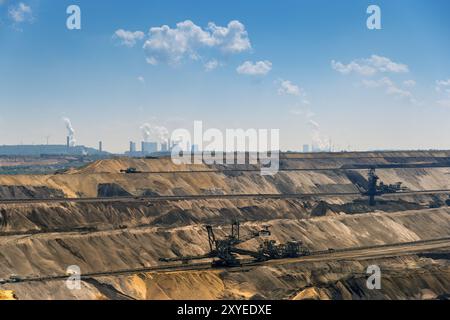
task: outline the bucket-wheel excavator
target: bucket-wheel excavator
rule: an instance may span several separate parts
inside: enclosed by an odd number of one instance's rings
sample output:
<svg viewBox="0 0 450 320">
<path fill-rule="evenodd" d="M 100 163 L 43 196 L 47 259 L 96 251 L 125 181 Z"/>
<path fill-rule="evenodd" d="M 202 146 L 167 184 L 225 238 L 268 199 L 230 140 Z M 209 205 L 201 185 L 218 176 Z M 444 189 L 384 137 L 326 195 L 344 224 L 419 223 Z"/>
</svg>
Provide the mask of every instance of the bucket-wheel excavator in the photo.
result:
<svg viewBox="0 0 450 320">
<path fill-rule="evenodd" d="M 404 192 L 408 190 L 408 188 L 404 187 L 400 181 L 394 184 L 386 184 L 382 182 L 378 183 L 380 179 L 376 173 L 375 168 L 371 168 L 368 173 L 367 184 L 367 188 L 361 188 L 358 184 L 357 186 L 360 190 L 362 195 L 369 197 L 369 206 L 376 206 L 376 201 L 375 197 L 380 196 L 384 194 L 390 194 L 395 193 Z"/>
<path fill-rule="evenodd" d="M 257 261 L 264 261 L 272 259 L 278 259 L 292 257 L 296 257 L 309 254 L 309 250 L 303 247 L 300 242 L 292 241 L 285 244 L 278 244 L 273 240 L 264 240 L 257 251 L 242 249 L 236 246 L 240 244 L 259 237 L 269 237 L 271 233 L 267 224 L 259 231 L 250 233 L 245 236 L 240 236 L 240 223 L 236 221 L 231 224 L 231 233 L 222 239 L 217 238 L 211 225 L 206 226 L 208 237 L 210 252 L 206 254 L 197 256 L 185 256 L 173 258 L 161 258 L 160 261 L 165 262 L 173 262 L 180 261 L 184 263 L 188 263 L 193 260 L 197 260 L 213 258 L 212 267 L 230 267 L 241 266 L 241 261 L 237 255 L 253 257 Z"/>
</svg>

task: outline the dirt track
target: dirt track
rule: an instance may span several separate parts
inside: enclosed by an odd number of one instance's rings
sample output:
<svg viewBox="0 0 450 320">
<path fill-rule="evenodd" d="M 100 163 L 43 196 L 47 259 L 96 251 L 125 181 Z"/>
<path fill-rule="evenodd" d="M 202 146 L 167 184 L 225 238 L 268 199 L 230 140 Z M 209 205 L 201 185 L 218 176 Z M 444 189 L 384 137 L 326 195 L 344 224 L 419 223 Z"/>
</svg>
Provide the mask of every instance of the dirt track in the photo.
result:
<svg viewBox="0 0 450 320">
<path fill-rule="evenodd" d="M 36 199 L 0 199 L 0 204 L 11 204 L 34 203 L 62 203 L 66 202 L 81 203 L 126 202 L 137 202 L 144 203 L 149 202 L 172 201 L 198 200 L 217 199 L 227 200 L 228 199 L 253 199 L 257 198 L 270 199 L 293 199 L 316 198 L 339 197 L 346 197 L 353 196 L 358 197 L 362 195 L 358 193 L 333 192 L 335 193 L 320 193 L 298 194 L 236 194 L 214 195 L 200 195 L 178 196 L 159 196 L 137 197 L 107 197 L 85 198 L 58 198 Z M 380 198 L 399 198 L 403 196 L 445 194 L 450 194 L 450 189 L 443 189 L 439 190 L 431 190 L 409 191 L 382 195 Z"/>
</svg>

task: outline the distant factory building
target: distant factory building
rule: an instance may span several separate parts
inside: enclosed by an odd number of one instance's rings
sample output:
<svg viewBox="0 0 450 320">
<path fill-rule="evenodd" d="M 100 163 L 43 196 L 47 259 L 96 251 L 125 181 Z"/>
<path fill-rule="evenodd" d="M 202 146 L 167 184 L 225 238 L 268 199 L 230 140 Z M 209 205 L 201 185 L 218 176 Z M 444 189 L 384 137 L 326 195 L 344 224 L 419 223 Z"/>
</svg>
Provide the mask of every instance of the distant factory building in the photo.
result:
<svg viewBox="0 0 450 320">
<path fill-rule="evenodd" d="M 170 151 L 169 148 L 169 144 L 167 142 L 163 142 L 162 144 L 161 142 L 161 150 L 159 151 L 163 152 L 167 152 Z"/>
<path fill-rule="evenodd" d="M 141 145 L 141 148 L 142 154 L 149 154 L 158 152 L 158 143 L 154 142 L 145 142 L 143 141 Z"/>
<path fill-rule="evenodd" d="M 308 144 L 304 144 L 303 147 L 303 153 L 309 153 L 310 151 L 310 146 Z"/>
<path fill-rule="evenodd" d="M 131 154 L 136 152 L 136 143 L 132 141 L 130 141 L 129 147 L 129 151 Z"/>
</svg>

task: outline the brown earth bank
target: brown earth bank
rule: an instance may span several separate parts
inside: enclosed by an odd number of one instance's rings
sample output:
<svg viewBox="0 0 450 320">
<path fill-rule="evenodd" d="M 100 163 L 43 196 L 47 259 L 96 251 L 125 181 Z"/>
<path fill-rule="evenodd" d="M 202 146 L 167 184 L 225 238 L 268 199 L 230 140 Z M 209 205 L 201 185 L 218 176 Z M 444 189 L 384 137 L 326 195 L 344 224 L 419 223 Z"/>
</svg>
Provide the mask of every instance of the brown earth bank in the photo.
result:
<svg viewBox="0 0 450 320">
<path fill-rule="evenodd" d="M 0 184 L 8 193 L 0 193 L 0 197 L 6 198 L 11 195 L 11 188 L 17 188 L 17 194 L 23 187 L 34 188 L 39 187 L 61 193 L 68 197 L 94 197 L 105 194 L 105 189 L 100 187 L 110 184 L 113 196 L 119 190 L 135 196 L 148 195 L 243 194 L 327 193 L 332 192 L 358 192 L 354 179 L 355 173 L 364 178 L 368 170 L 358 169 L 319 171 L 282 171 L 273 176 L 261 176 L 258 170 L 251 172 L 222 171 L 236 168 L 255 169 L 255 166 L 230 166 L 184 165 L 174 165 L 169 158 L 155 159 L 138 159 L 118 158 L 97 161 L 79 169 L 73 169 L 65 174 L 47 175 L 26 175 L 0 176 Z M 450 152 L 416 152 L 368 153 L 356 154 L 317 154 L 313 155 L 287 154 L 281 161 L 282 170 L 298 169 L 339 168 L 356 164 L 364 165 L 383 164 L 404 164 L 411 163 L 434 164 L 450 163 Z M 411 190 L 427 190 L 450 189 L 450 168 L 402 168 L 380 169 L 377 172 L 383 182 L 388 184 L 399 182 Z M 119 171 L 130 167 L 135 168 L 144 173 L 136 174 L 124 174 Z M 35 192 L 28 195 L 22 191 L 24 197 L 36 197 Z"/>
<path fill-rule="evenodd" d="M 168 201 L 141 201 L 9 203 L 0 203 L 0 279 L 16 275 L 27 277 L 62 275 L 68 266 L 77 265 L 85 273 L 133 269 L 160 265 L 159 258 L 206 254 L 209 249 L 205 224 L 212 224 L 218 237 L 227 236 L 231 220 L 240 220 L 242 235 L 259 230 L 265 225 L 271 225 L 272 239 L 282 243 L 298 239 L 310 250 L 340 249 L 409 242 L 450 237 L 450 217 L 449 196 L 446 192 L 437 194 L 416 194 L 379 198 L 375 207 L 369 207 L 366 197 L 342 195 L 327 197 L 316 196 L 305 199 L 272 199 L 261 197 L 241 199 L 207 199 Z M 447 253 L 427 252 L 427 255 L 381 258 L 371 261 L 347 261 L 296 263 L 255 267 L 247 271 L 218 270 L 165 273 L 140 273 L 130 276 L 108 276 L 82 281 L 82 290 L 68 290 L 63 281 L 29 282 L 0 285 L 0 290 L 12 290 L 19 299 L 332 299 L 433 299 L 443 297 L 450 292 Z M 273 176 L 261 176 L 258 171 L 229 171 L 233 169 L 258 170 L 257 166 L 220 166 L 190 165 L 176 166 L 168 159 L 129 159 L 123 158 L 100 160 L 79 169 L 73 169 L 63 174 L 0 176 L 0 199 L 22 198 L 97 197 L 157 195 L 250 194 L 358 193 L 358 185 L 366 183 L 367 169 L 341 169 L 357 165 L 444 164 L 450 160 L 450 152 L 446 151 L 345 153 L 339 154 L 282 154 L 280 167 L 284 170 Z M 376 169 L 384 184 L 401 182 L 410 190 L 450 190 L 450 167 L 421 167 Z M 382 264 L 388 270 L 383 277 L 383 290 L 368 290 L 365 284 L 367 263 Z M 256 250 L 260 241 L 255 239 L 240 245 L 244 249 Z M 136 174 L 126 174 L 119 171 L 131 167 L 143 172 Z M 297 171 L 291 169 L 325 169 L 331 170 Z"/>
<path fill-rule="evenodd" d="M 45 282 L 9 284 L 4 287 L 14 291 L 17 299 L 140 299 L 162 300 L 171 299 L 200 300 L 229 299 L 245 299 L 262 300 L 266 299 L 319 300 L 330 300 L 405 299 L 444 299 L 450 290 L 450 261 L 435 260 L 414 256 L 368 260 L 304 263 L 294 263 L 281 265 L 254 267 L 236 272 L 224 270 L 178 272 L 160 274 L 156 273 L 142 273 L 125 276 L 103 277 L 82 281 L 80 290 L 69 290 L 64 281 L 49 281 Z M 369 275 L 367 268 L 375 264 L 381 269 L 381 289 L 371 289 L 366 285 Z"/>
<path fill-rule="evenodd" d="M 209 251 L 206 231 L 201 224 L 173 228 L 143 227 L 115 230 L 88 232 L 49 233 L 32 235 L 6 236 L 0 237 L 0 261 L 1 265 L 0 278 L 7 278 L 10 274 L 42 276 L 64 274 L 67 267 L 71 265 L 77 265 L 86 273 L 139 268 L 160 265 L 159 258 L 203 254 Z M 243 223 L 240 231 L 244 234 L 261 229 L 262 225 L 270 224 L 272 231 L 272 238 L 281 243 L 293 240 L 300 240 L 311 250 L 326 250 L 330 248 L 336 249 L 388 244 L 450 237 L 450 208 L 441 208 L 388 214 L 382 213 L 374 213 L 352 216 L 322 217 L 303 220 L 287 219 Z M 229 226 L 218 226 L 216 232 L 220 238 L 229 233 Z M 255 249 L 259 246 L 256 239 L 241 245 L 247 249 Z"/>
</svg>

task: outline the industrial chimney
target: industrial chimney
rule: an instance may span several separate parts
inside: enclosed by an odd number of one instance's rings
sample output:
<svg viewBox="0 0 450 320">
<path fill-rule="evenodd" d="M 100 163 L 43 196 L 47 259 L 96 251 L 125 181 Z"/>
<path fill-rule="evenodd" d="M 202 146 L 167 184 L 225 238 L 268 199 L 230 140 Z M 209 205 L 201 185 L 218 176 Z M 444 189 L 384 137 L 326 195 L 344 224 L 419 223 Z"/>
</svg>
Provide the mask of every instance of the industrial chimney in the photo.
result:
<svg viewBox="0 0 450 320">
<path fill-rule="evenodd" d="M 71 137 L 67 136 L 67 148 L 69 151 L 70 147 L 70 138 Z"/>
<path fill-rule="evenodd" d="M 135 153 L 136 151 L 136 143 L 132 141 L 130 141 L 130 145 L 129 149 L 130 153 Z"/>
<path fill-rule="evenodd" d="M 99 145 L 98 149 L 101 154 L 103 152 L 102 147 L 102 141 L 99 141 Z"/>
</svg>

